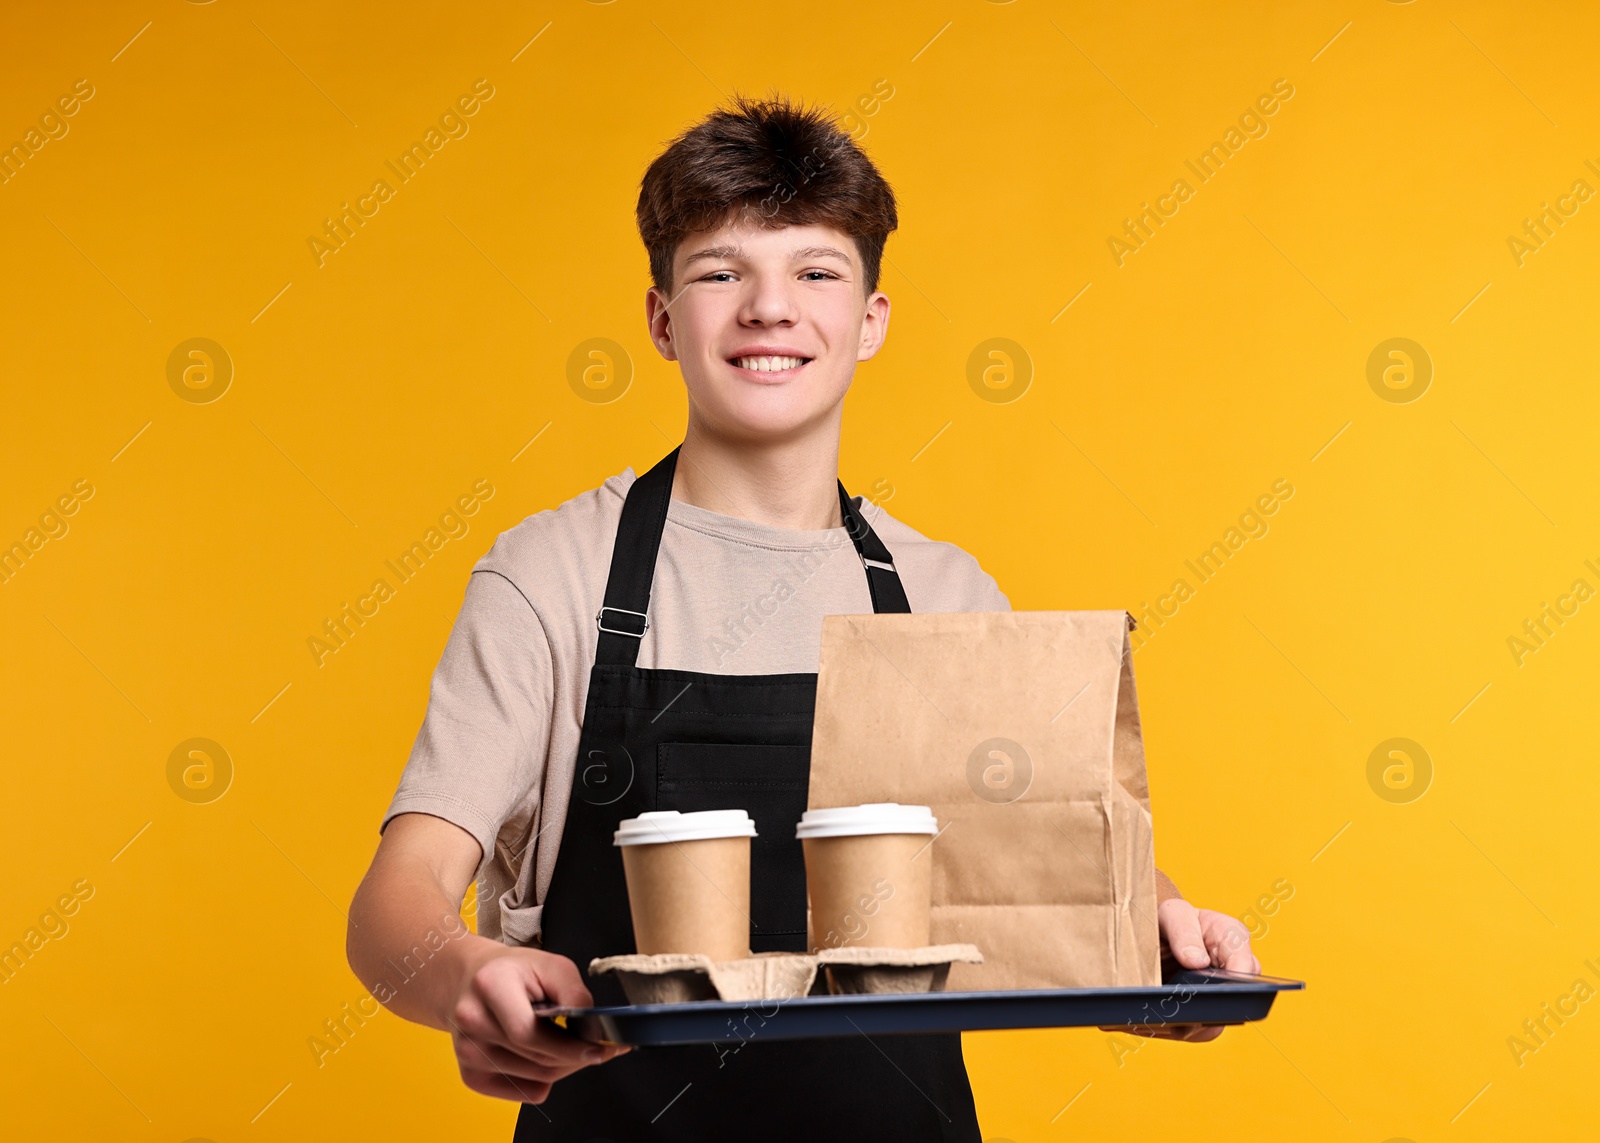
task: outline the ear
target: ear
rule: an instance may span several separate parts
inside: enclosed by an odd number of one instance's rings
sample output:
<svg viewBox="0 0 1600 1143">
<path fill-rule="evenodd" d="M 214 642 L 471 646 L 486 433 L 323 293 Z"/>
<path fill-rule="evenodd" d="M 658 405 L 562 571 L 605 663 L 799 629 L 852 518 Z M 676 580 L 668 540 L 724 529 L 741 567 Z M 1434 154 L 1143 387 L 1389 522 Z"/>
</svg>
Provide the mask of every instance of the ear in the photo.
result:
<svg viewBox="0 0 1600 1143">
<path fill-rule="evenodd" d="M 868 296 L 861 326 L 861 332 L 857 360 L 866 361 L 876 355 L 886 339 L 890 315 L 890 300 L 886 294 L 880 291 Z"/>
<path fill-rule="evenodd" d="M 651 339 L 663 358 L 669 361 L 677 361 L 677 357 L 672 337 L 670 303 L 666 295 L 654 285 L 647 290 L 645 299 L 647 324 Z"/>
</svg>

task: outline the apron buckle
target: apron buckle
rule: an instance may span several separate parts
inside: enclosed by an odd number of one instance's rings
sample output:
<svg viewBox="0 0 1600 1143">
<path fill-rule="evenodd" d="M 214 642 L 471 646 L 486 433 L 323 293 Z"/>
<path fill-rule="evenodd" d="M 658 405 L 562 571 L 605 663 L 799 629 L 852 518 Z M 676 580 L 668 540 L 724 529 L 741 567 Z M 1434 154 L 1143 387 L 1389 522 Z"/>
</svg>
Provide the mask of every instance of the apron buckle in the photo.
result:
<svg viewBox="0 0 1600 1143">
<path fill-rule="evenodd" d="M 649 626 L 649 619 L 645 613 L 616 607 L 602 606 L 596 614 L 596 619 L 598 631 L 629 636 L 642 639 Z M 636 616 L 642 621 L 637 631 L 622 628 L 606 626 L 603 617 L 607 611 L 625 615 Z"/>
</svg>

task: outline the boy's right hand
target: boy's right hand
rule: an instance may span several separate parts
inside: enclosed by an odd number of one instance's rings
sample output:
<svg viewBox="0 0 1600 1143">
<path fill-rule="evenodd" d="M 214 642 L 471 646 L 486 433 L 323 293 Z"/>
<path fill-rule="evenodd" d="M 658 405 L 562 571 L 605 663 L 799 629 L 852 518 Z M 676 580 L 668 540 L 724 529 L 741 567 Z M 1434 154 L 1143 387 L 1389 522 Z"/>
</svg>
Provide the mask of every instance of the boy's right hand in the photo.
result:
<svg viewBox="0 0 1600 1143">
<path fill-rule="evenodd" d="M 352 969 L 380 1002 L 405 1019 L 450 1032 L 463 1081 L 473 1090 L 493 1097 L 536 1103 L 546 1100 L 552 1083 L 585 1066 L 611 1059 L 629 1049 L 589 1044 L 534 1012 L 534 1005 L 590 1006 L 593 999 L 571 959 L 538 949 L 511 946 L 468 932 L 456 912 L 483 854 L 472 833 L 444 819 L 420 812 L 399 814 L 389 822 L 371 866 L 352 902 L 346 946 Z M 408 956 L 440 966 L 392 982 L 390 976 Z M 451 939 L 439 940 L 437 917 L 454 923 L 442 926 Z"/>
<path fill-rule="evenodd" d="M 554 1082 L 583 1067 L 607 1061 L 632 1049 L 619 1045 L 598 1045 L 583 1041 L 551 1021 L 534 1015 L 534 1004 L 589 1007 L 593 1000 L 575 964 L 567 957 L 534 949 L 509 947 L 486 941 L 485 956 L 466 976 L 450 1015 L 451 1033 L 462 1078 L 467 1087 L 484 1095 L 522 1102 L 542 1103 Z"/>
</svg>

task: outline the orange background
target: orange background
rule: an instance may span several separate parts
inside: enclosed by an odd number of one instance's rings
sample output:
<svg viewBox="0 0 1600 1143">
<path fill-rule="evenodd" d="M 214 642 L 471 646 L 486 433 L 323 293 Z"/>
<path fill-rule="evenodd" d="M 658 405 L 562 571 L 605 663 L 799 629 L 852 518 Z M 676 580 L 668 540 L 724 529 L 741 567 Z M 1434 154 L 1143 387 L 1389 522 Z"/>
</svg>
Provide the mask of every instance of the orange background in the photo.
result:
<svg viewBox="0 0 1600 1143">
<path fill-rule="evenodd" d="M 1594 10 L 1571 4 L 1316 2 L 1304 5 L 824 4 L 748 13 L 651 3 L 275 5 L 162 1 L 0 11 L 0 144 L 40 131 L 0 189 L 5 321 L 0 544 L 44 537 L 0 586 L 7 797 L 0 804 L 0 945 L 23 939 L 77 882 L 93 893 L 0 989 L 0 1096 L 9 1137 L 138 1139 L 509 1138 L 515 1109 L 462 1088 L 445 1037 L 380 1013 L 319 1065 L 307 1042 L 363 990 L 343 962 L 344 907 L 368 860 L 471 566 L 501 530 L 632 465 L 640 471 L 682 438 L 684 391 L 643 328 L 646 261 L 631 220 L 639 175 L 664 143 L 728 94 L 777 88 L 842 110 L 901 196 L 883 282 L 896 307 L 887 350 L 861 370 L 848 402 L 842 479 L 922 531 L 972 551 L 1020 609 L 1156 605 L 1183 578 L 1193 590 L 1137 652 L 1161 863 L 1195 901 L 1250 916 L 1267 969 L 1311 982 L 1265 1021 L 1205 1046 L 1139 1042 L 1086 1029 L 967 1036 L 966 1052 L 987 1137 L 1020 1140 L 1140 1136 L 1386 1140 L 1573 1138 L 1597 1119 L 1585 1091 L 1600 1059 L 1600 1006 L 1575 1000 L 1575 980 L 1600 990 L 1600 916 L 1592 886 L 1597 603 L 1581 602 L 1532 653 L 1507 642 L 1579 580 L 1600 588 L 1593 454 L 1600 203 L 1553 218 L 1531 254 L 1507 242 L 1581 180 L 1600 188 Z M 318 666 L 306 642 L 480 479 L 496 493 L 342 649 Z M 481 78 L 495 94 L 321 266 L 309 242 Z M 1281 479 L 1295 490 L 1208 583 L 1185 569 Z M 1281 78 L 1294 91 L 1205 183 L 1184 172 Z M 568 356 L 593 337 L 623 347 L 603 403 L 568 384 Z M 1184 177 L 1194 193 L 1118 261 L 1108 241 Z M 168 359 L 194 337 L 219 345 L 234 374 L 201 376 L 169 384 Z M 227 754 L 224 768 L 168 778 L 174 748 L 201 737 Z M 1368 361 L 1392 337 L 1414 341 L 1408 376 L 1369 384 Z M 1519 1054 L 1512 1038 L 1564 996 L 1571 1014 Z M 94 89 L 68 119 L 39 121 L 82 78 Z M 1010 356 L 969 375 L 973 352 L 998 337 Z M 81 480 L 94 490 L 65 517 L 41 519 Z"/>
</svg>

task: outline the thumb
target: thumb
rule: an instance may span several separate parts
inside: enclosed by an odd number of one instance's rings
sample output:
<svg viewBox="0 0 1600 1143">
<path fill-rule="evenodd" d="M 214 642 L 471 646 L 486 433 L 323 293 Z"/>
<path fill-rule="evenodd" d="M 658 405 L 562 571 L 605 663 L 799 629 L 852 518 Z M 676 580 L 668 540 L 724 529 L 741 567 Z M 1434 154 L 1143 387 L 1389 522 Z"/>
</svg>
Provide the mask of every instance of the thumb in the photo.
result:
<svg viewBox="0 0 1600 1143">
<path fill-rule="evenodd" d="M 557 954 L 537 952 L 529 965 L 529 992 L 535 998 L 556 1006 L 589 1007 L 593 1005 L 593 998 L 574 962 L 569 958 Z"/>
<path fill-rule="evenodd" d="M 1158 918 L 1163 937 L 1175 960 L 1183 967 L 1189 969 L 1200 969 L 1210 966 L 1211 958 L 1204 945 L 1197 909 L 1181 898 L 1173 898 L 1161 903 L 1158 909 Z"/>
</svg>

